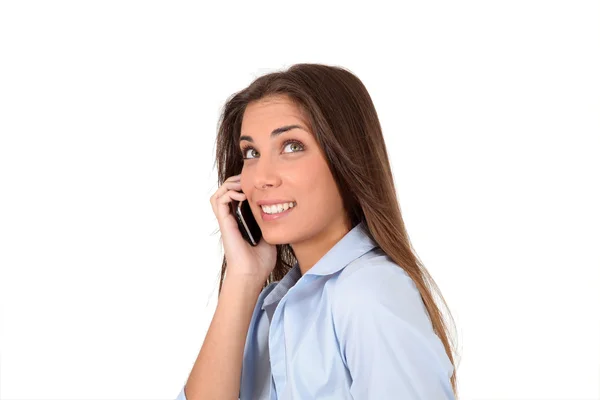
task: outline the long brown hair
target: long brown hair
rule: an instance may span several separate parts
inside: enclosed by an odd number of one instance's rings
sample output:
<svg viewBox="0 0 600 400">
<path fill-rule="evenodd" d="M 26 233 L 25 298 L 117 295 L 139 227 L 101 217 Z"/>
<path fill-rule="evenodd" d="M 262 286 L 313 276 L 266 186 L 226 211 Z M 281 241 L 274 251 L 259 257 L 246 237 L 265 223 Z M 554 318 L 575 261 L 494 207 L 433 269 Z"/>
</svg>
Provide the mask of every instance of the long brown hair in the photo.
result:
<svg viewBox="0 0 600 400">
<path fill-rule="evenodd" d="M 219 186 L 229 177 L 241 173 L 243 162 L 238 145 L 243 115 L 248 103 L 270 96 L 286 96 L 301 108 L 306 114 L 315 138 L 325 155 L 353 227 L 364 221 L 369 235 L 394 262 L 403 268 L 416 284 L 432 323 L 434 331 L 442 341 L 450 361 L 455 366 L 453 353 L 456 349 L 449 333 L 449 325 L 434 299 L 433 292 L 437 293 L 453 326 L 454 319 L 438 287 L 416 254 L 409 239 L 402 217 L 381 127 L 372 99 L 362 82 L 347 69 L 329 65 L 303 63 L 294 65 L 284 71 L 271 73 L 258 77 L 246 88 L 232 95 L 226 102 L 220 119 L 216 143 L 216 158 Z M 277 245 L 277 261 L 273 272 L 264 285 L 281 280 L 297 261 L 290 244 Z M 219 287 L 220 294 L 227 265 L 226 258 L 223 257 Z M 450 381 L 457 397 L 456 368 Z"/>
</svg>

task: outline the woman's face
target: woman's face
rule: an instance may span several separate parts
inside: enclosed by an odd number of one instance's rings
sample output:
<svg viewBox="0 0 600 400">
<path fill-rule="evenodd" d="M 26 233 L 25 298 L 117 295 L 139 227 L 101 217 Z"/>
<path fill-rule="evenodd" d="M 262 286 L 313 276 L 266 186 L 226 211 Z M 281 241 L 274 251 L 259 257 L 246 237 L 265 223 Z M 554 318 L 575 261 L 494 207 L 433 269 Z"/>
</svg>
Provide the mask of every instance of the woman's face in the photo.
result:
<svg viewBox="0 0 600 400">
<path fill-rule="evenodd" d="M 345 217 L 342 200 L 327 163 L 304 118 L 300 108 L 286 97 L 281 96 L 271 97 L 248 104 L 243 116 L 239 146 L 243 151 L 244 162 L 241 174 L 241 185 L 266 242 L 273 244 L 293 244 L 302 242 L 330 230 L 337 230 L 344 225 Z M 294 206 L 281 214 L 266 215 L 259 205 L 261 201 L 284 203 L 294 202 Z M 296 126 L 282 131 L 281 127 Z"/>
</svg>

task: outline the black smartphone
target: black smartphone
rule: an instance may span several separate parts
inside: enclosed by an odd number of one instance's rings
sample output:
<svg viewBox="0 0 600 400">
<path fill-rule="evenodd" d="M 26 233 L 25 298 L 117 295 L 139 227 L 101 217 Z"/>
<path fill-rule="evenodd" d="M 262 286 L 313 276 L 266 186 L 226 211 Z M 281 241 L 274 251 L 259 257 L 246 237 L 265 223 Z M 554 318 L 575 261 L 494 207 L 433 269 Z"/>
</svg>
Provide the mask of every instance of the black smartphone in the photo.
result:
<svg viewBox="0 0 600 400">
<path fill-rule="evenodd" d="M 262 233 L 253 215 L 247 200 L 242 201 L 232 200 L 231 205 L 231 210 L 237 221 L 239 229 L 245 240 L 253 246 L 257 246 L 262 237 Z"/>
</svg>

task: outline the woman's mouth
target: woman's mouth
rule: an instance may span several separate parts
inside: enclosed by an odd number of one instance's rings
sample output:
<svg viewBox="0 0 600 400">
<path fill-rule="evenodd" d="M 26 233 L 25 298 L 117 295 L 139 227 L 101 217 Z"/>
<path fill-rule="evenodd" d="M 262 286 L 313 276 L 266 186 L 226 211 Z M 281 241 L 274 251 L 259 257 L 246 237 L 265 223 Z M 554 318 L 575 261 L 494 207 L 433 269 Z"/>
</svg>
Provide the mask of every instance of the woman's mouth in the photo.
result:
<svg viewBox="0 0 600 400">
<path fill-rule="evenodd" d="M 261 216 L 264 221 L 269 221 L 279 219 L 283 217 L 288 215 L 297 206 L 297 202 L 288 202 L 290 203 L 285 203 L 269 205 L 265 205 L 261 206 Z"/>
</svg>

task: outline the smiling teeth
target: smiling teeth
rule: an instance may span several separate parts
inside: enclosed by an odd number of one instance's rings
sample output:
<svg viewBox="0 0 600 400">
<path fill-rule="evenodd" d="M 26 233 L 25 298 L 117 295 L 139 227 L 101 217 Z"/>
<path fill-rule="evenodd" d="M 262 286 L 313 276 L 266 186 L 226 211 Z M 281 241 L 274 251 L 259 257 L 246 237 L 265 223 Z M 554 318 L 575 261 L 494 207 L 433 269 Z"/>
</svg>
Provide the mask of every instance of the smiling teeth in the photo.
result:
<svg viewBox="0 0 600 400">
<path fill-rule="evenodd" d="M 296 206 L 296 202 L 288 202 L 290 203 L 286 203 L 271 205 L 261 206 L 262 210 L 267 214 L 273 214 L 280 213 L 288 209 L 288 208 L 292 208 Z"/>
</svg>

